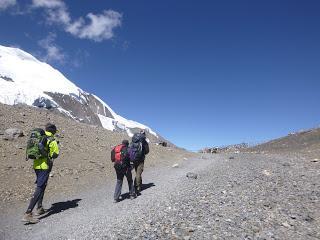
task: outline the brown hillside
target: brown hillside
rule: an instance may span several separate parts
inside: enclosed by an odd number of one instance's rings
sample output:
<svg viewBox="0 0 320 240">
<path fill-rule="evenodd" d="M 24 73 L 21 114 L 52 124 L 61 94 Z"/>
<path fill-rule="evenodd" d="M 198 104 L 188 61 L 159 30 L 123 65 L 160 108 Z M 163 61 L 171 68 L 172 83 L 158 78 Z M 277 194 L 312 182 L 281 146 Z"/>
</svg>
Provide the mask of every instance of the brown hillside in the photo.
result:
<svg viewBox="0 0 320 240">
<path fill-rule="evenodd" d="M 320 157 L 320 128 L 315 128 L 317 129 L 312 129 L 307 131 L 303 131 L 291 134 L 287 136 L 267 142 L 263 144 L 250 148 L 250 151 L 277 153 L 285 152 L 288 153 L 292 152 L 305 154 L 306 156 L 315 157 Z"/>
</svg>

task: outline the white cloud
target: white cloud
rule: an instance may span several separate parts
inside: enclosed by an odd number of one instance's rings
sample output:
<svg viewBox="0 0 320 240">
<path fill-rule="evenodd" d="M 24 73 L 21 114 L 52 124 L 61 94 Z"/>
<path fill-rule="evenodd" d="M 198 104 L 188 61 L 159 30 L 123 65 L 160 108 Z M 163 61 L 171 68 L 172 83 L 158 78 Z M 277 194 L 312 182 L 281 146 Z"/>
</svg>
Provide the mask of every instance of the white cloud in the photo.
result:
<svg viewBox="0 0 320 240">
<path fill-rule="evenodd" d="M 85 23 L 85 21 L 81 18 L 68 26 L 66 29 L 68 32 L 80 38 L 89 39 L 96 41 L 101 41 L 106 39 L 110 39 L 114 36 L 113 29 L 121 25 L 121 14 L 117 12 L 110 10 L 106 10 L 101 14 L 96 15 L 92 13 L 87 14 L 87 18 L 89 19 L 89 23 Z"/>
<path fill-rule="evenodd" d="M 65 7 L 65 3 L 63 1 L 59 0 L 34 0 L 32 1 L 32 5 L 33 7 L 37 7 L 54 8 L 60 8 Z"/>
<path fill-rule="evenodd" d="M 56 36 L 54 33 L 49 33 L 49 35 L 45 38 L 39 41 L 38 40 L 38 45 L 45 50 L 45 54 L 41 57 L 42 60 L 46 62 L 53 62 L 64 63 L 66 57 L 61 48 L 54 43 Z"/>
<path fill-rule="evenodd" d="M 3 10 L 4 10 L 17 4 L 16 0 L 0 0 L 0 11 Z"/>
<path fill-rule="evenodd" d="M 96 41 L 102 41 L 107 39 L 111 39 L 114 35 L 114 28 L 121 26 L 122 15 L 116 11 L 110 10 L 104 10 L 102 14 L 98 14 L 88 13 L 86 17 L 87 21 L 82 17 L 76 20 L 72 21 L 70 14 L 66 5 L 62 0 L 32 0 L 32 8 L 44 8 L 46 13 L 46 19 L 47 23 L 52 24 L 58 24 L 62 25 L 65 31 L 79 38 L 84 39 L 88 39 Z"/>
</svg>

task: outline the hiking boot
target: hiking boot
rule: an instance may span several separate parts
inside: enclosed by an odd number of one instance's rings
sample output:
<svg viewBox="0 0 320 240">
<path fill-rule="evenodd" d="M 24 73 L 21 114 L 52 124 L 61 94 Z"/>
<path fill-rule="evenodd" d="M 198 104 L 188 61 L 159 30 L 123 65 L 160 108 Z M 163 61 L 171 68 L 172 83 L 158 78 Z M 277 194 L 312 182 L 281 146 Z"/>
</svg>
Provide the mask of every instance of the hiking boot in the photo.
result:
<svg viewBox="0 0 320 240">
<path fill-rule="evenodd" d="M 34 218 L 32 213 L 25 213 L 23 219 L 22 217 L 22 222 L 27 223 L 35 224 L 39 222 L 39 219 Z"/>
<path fill-rule="evenodd" d="M 130 200 L 132 200 L 136 198 L 136 195 L 130 195 Z"/>
<path fill-rule="evenodd" d="M 42 207 L 39 208 L 38 207 L 35 214 L 33 215 L 38 216 L 45 214 L 47 211 L 47 209 L 45 209 Z"/>
</svg>

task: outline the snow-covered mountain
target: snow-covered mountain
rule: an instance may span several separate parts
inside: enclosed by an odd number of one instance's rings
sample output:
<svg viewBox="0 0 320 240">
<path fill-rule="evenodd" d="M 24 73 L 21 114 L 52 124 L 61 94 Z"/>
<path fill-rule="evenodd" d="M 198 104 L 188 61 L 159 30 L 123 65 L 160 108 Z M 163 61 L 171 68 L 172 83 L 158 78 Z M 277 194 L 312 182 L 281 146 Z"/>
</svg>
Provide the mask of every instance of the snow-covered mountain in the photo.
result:
<svg viewBox="0 0 320 240">
<path fill-rule="evenodd" d="M 46 63 L 42 62 L 38 60 L 30 54 L 17 48 L 6 47 L 0 45 L 0 102 L 8 105 L 25 104 L 32 106 L 50 109 L 55 109 L 72 118 L 78 121 L 90 124 L 103 126 L 105 128 L 112 131 L 126 131 L 130 137 L 135 129 L 143 129 L 157 137 L 157 134 L 148 127 L 132 120 L 128 120 L 115 113 L 108 105 L 98 97 L 84 91 L 69 80 L 61 73 Z"/>
</svg>

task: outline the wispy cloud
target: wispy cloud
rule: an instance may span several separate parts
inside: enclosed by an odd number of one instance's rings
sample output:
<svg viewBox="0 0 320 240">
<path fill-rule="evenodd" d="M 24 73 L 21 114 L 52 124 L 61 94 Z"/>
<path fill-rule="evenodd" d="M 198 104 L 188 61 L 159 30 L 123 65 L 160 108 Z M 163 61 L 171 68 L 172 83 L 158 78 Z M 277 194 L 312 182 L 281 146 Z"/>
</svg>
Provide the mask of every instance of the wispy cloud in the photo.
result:
<svg viewBox="0 0 320 240">
<path fill-rule="evenodd" d="M 57 24 L 62 26 L 65 31 L 71 34 L 76 37 L 83 39 L 88 39 L 99 42 L 104 40 L 111 39 L 114 35 L 114 29 L 121 26 L 122 16 L 121 14 L 115 11 L 111 10 L 105 10 L 100 14 L 88 13 L 85 18 L 81 17 L 76 20 L 72 20 L 66 4 L 61 0 L 32 0 L 32 8 L 41 8 L 45 10 L 46 16 L 46 22 L 49 24 Z"/>
<path fill-rule="evenodd" d="M 17 4 L 16 0 L 0 0 L 0 11 L 5 10 L 10 7 L 15 6 Z"/>
<path fill-rule="evenodd" d="M 66 56 L 62 51 L 62 50 L 59 46 L 55 44 L 56 34 L 52 33 L 50 33 L 47 37 L 39 41 L 38 40 L 38 45 L 45 50 L 45 54 L 42 54 L 41 59 L 42 60 L 46 62 L 51 62 L 49 63 L 55 62 L 60 63 L 60 64 L 65 62 Z"/>
</svg>

